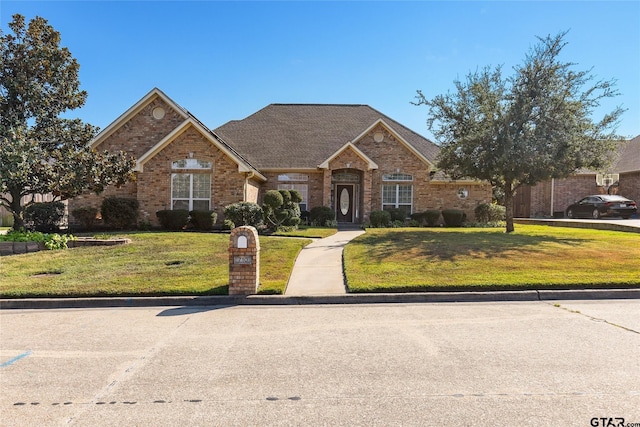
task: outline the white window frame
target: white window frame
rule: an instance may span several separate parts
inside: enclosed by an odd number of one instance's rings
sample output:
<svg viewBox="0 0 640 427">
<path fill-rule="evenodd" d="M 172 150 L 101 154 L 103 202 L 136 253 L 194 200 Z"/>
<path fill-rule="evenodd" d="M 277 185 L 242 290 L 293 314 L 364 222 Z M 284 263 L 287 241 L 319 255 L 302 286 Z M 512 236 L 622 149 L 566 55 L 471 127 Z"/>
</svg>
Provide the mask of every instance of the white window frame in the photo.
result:
<svg viewBox="0 0 640 427">
<path fill-rule="evenodd" d="M 382 187 L 381 200 L 382 198 L 382 209 L 389 208 L 394 208 L 409 207 L 409 214 L 413 213 L 413 184 L 383 184 Z M 410 191 L 410 203 L 405 203 L 407 202 L 400 203 L 400 197 L 401 189 L 406 189 L 407 187 Z M 388 194 L 389 192 L 385 192 L 385 187 L 391 189 L 394 197 L 394 202 L 385 201 L 385 193 Z"/>
<path fill-rule="evenodd" d="M 278 177 L 278 181 L 281 182 L 305 182 L 309 181 L 309 177 L 307 174 L 299 173 L 287 173 L 283 174 L 279 174 Z"/>
<path fill-rule="evenodd" d="M 413 176 L 409 174 L 399 173 L 394 173 L 390 174 L 384 174 L 383 177 L 383 181 L 388 182 L 388 181 L 405 182 L 412 182 L 413 180 Z"/>
<path fill-rule="evenodd" d="M 174 210 L 174 205 L 176 201 L 188 201 L 188 209 L 189 211 L 193 210 L 194 201 L 207 201 L 207 210 L 211 210 L 211 174 L 185 173 L 171 173 L 171 209 Z M 177 176 L 189 176 L 189 187 L 188 191 L 189 193 L 188 197 L 175 197 L 174 188 L 174 181 Z M 204 176 L 208 177 L 208 197 L 194 197 L 194 176 Z"/>
<path fill-rule="evenodd" d="M 172 162 L 172 169 L 195 169 L 206 170 L 212 168 L 212 164 L 210 161 L 191 158 L 186 158 L 188 159 L 183 159 Z"/>
</svg>

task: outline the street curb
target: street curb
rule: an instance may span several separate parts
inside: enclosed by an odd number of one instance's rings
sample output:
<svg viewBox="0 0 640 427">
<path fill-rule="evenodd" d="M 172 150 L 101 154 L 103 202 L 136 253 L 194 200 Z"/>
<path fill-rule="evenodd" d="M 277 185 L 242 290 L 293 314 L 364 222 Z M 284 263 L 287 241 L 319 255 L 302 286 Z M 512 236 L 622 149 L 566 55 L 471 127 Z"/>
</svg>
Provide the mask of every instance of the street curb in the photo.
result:
<svg viewBox="0 0 640 427">
<path fill-rule="evenodd" d="M 57 298 L 4 299 L 0 300 L 0 310 L 11 309 L 41 309 L 84 308 L 186 306 L 272 306 L 295 305 L 368 304 L 419 303 L 494 302 L 576 300 L 635 299 L 640 299 L 640 289 L 588 289 L 583 290 L 539 290 L 517 291 L 459 292 L 401 293 L 380 293 L 313 296 L 254 295 L 246 296 L 184 296 L 150 297 Z"/>
</svg>

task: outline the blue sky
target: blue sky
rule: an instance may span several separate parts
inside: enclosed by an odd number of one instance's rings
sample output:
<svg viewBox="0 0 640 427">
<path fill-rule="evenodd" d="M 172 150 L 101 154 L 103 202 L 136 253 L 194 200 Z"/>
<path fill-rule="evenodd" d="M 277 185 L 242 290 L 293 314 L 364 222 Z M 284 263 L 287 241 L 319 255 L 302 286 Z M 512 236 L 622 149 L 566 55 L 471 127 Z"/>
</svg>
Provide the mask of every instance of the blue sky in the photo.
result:
<svg viewBox="0 0 640 427">
<path fill-rule="evenodd" d="M 562 59 L 577 63 L 576 70 L 590 69 L 598 79 L 616 79 L 622 96 L 607 101 L 597 113 L 596 119 L 619 104 L 628 109 L 617 132 L 628 137 L 640 136 L 640 1 L 488 1 L 406 1 L 333 1 L 233 2 L 211 1 L 0 1 L 0 23 L 4 33 L 14 12 L 28 17 L 42 16 L 61 33 L 63 43 L 80 62 L 80 82 L 89 95 L 86 105 L 71 115 L 103 128 L 156 86 L 212 129 L 232 120 L 243 118 L 271 103 L 329 103 L 368 104 L 425 136 L 433 138 L 426 125 L 427 108 L 410 105 L 419 89 L 429 98 L 453 89 L 453 81 L 483 66 L 502 65 L 505 74 L 522 61 L 537 37 L 569 30 Z"/>
</svg>

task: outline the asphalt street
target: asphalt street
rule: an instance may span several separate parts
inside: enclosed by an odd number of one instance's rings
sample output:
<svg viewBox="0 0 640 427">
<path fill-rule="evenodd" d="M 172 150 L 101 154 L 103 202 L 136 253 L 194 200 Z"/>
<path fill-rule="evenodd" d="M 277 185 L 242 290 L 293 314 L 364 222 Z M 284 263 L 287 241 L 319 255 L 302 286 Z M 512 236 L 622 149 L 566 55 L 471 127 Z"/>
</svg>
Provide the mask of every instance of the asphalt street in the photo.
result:
<svg viewBox="0 0 640 427">
<path fill-rule="evenodd" d="M 340 425 L 347 426 L 435 425 L 440 426 L 594 426 L 592 419 L 624 418 L 624 423 L 640 423 L 640 300 L 613 300 L 605 301 L 561 301 L 342 305 L 153 307 L 29 310 L 0 309 L 0 426 L 267 426 L 271 425 L 294 426 Z"/>
</svg>

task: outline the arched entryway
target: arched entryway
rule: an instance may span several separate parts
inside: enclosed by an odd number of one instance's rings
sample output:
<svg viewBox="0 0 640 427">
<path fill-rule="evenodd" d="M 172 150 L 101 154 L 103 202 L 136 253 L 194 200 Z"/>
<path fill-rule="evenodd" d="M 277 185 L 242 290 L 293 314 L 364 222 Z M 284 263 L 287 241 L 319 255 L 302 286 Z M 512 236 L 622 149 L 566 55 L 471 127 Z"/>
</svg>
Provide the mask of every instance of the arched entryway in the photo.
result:
<svg viewBox="0 0 640 427">
<path fill-rule="evenodd" d="M 331 204 L 336 214 L 336 220 L 340 223 L 360 223 L 362 220 L 362 179 L 363 175 L 362 171 L 354 169 L 340 169 L 332 171 L 332 179 Z"/>
</svg>

